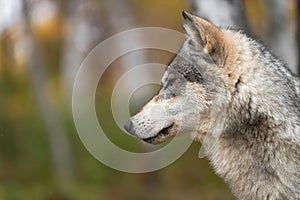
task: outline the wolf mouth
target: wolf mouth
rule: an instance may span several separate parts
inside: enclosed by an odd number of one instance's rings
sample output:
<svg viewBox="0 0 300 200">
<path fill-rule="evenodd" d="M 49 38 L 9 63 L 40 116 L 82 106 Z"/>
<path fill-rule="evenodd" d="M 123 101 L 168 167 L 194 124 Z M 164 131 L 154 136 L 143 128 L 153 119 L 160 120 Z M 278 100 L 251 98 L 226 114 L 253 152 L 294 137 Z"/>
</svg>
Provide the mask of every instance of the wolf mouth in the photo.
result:
<svg viewBox="0 0 300 200">
<path fill-rule="evenodd" d="M 169 130 L 173 127 L 174 123 L 172 123 L 172 124 L 164 128 L 158 132 L 159 133 L 155 135 L 155 136 L 144 139 L 142 140 L 145 142 L 150 143 L 154 143 L 156 139 L 158 139 L 168 135 L 169 134 Z"/>
</svg>

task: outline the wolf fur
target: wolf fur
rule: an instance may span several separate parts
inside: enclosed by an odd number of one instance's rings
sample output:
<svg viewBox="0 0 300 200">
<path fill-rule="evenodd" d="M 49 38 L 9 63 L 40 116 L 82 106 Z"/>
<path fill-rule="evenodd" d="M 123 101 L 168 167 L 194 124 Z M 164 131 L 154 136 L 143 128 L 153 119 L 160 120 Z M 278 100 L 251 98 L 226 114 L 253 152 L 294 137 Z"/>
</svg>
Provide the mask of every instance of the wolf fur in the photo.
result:
<svg viewBox="0 0 300 200">
<path fill-rule="evenodd" d="M 209 22 L 194 15 L 184 12 L 184 28 L 187 34 L 187 38 L 179 52 L 167 68 L 163 77 L 160 91 L 142 109 L 125 124 L 125 129 L 133 135 L 149 143 L 160 143 L 179 134 L 190 133 L 194 139 L 202 142 L 208 157 L 217 174 L 223 178 L 238 199 L 246 200 L 261 199 L 300 199 L 300 80 L 292 74 L 286 66 L 270 53 L 268 49 L 258 41 L 247 36 L 240 31 L 219 28 Z"/>
</svg>

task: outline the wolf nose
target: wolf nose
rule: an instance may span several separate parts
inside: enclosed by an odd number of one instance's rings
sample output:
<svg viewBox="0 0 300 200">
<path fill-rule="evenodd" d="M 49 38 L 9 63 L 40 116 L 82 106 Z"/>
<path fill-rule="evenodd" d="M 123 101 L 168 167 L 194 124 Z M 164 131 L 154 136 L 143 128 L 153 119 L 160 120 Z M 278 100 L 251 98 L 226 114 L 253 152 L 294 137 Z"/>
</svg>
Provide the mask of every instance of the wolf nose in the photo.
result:
<svg viewBox="0 0 300 200">
<path fill-rule="evenodd" d="M 127 132 L 130 133 L 130 134 L 135 136 L 134 126 L 132 121 L 130 119 L 125 123 L 124 127 Z"/>
</svg>

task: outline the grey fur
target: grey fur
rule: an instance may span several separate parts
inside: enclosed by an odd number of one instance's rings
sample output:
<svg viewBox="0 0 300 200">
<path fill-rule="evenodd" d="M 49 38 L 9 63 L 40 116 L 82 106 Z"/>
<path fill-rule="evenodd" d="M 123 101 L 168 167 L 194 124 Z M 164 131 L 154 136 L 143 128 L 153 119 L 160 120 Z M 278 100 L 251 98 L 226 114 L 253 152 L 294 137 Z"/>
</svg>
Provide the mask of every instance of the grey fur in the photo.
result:
<svg viewBox="0 0 300 200">
<path fill-rule="evenodd" d="M 221 176 L 230 187 L 237 198 L 242 200 L 253 199 L 265 200 L 286 199 L 300 199 L 300 80 L 295 76 L 259 42 L 237 31 L 218 28 L 206 21 L 188 13 L 184 13 L 185 19 L 184 27 L 187 33 L 188 37 L 181 50 L 168 67 L 163 77 L 161 90 L 141 111 L 131 118 L 125 127 L 131 133 L 147 142 L 154 143 L 160 143 L 178 134 L 192 133 L 193 138 L 203 143 L 207 155 L 217 174 Z"/>
</svg>

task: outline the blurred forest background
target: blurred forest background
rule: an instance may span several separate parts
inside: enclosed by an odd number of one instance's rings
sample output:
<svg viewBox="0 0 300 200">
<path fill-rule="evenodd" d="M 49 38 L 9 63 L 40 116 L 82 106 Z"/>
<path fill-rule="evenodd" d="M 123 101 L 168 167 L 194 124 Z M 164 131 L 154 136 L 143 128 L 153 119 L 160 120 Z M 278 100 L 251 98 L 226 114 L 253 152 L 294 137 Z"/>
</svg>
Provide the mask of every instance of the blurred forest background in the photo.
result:
<svg viewBox="0 0 300 200">
<path fill-rule="evenodd" d="M 182 0 L 35 0 L 0 0 L 0 200 L 39 199 L 55 200 L 104 199 L 160 199 L 173 200 L 186 199 L 190 200 L 197 199 L 211 200 L 216 199 L 233 199 L 232 194 L 222 180 L 215 175 L 207 160 L 197 158 L 200 144 L 196 143 L 176 162 L 161 170 L 145 174 L 132 174 L 124 173 L 108 168 L 92 157 L 85 148 L 78 137 L 72 117 L 71 100 L 73 81 L 82 60 L 97 44 L 116 33 L 135 27 L 156 26 L 182 31 L 182 11 L 195 9 L 195 1 Z M 296 39 L 297 31 L 297 0 L 244 0 L 244 13 L 252 34 L 264 41 L 287 63 L 294 72 L 298 73 L 297 48 L 299 44 Z M 138 60 L 143 63 L 152 62 L 167 64 L 173 54 L 156 50 L 146 50 L 132 53 L 115 61 L 105 72 L 105 76 L 101 81 L 104 86 L 97 93 L 96 100 L 97 114 L 108 137 L 117 145 L 128 150 L 139 151 L 140 142 L 126 135 L 114 122 L 110 108 L 110 99 L 113 87 L 120 76 L 127 70 L 126 63 L 137 64 L 127 60 Z M 154 91 L 141 100 L 133 101 L 130 109 L 132 113 L 155 92 Z M 218 15 L 223 10 L 218 10 L 210 13 Z"/>
</svg>

